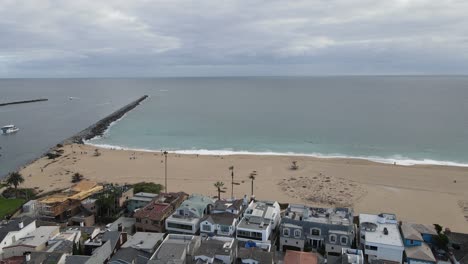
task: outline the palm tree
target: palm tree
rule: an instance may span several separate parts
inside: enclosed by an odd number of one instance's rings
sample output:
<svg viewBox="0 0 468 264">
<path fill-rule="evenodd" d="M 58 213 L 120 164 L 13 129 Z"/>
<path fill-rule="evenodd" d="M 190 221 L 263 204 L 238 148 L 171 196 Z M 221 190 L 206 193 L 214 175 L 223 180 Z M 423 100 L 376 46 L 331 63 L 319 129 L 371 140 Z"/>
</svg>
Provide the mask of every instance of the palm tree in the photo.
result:
<svg viewBox="0 0 468 264">
<path fill-rule="evenodd" d="M 6 183 L 11 186 L 12 185 L 13 185 L 15 189 L 16 197 L 18 196 L 18 191 L 17 189 L 18 185 L 19 185 L 24 182 L 24 178 L 23 177 L 20 173 L 16 172 L 12 172 L 7 179 Z"/>
<path fill-rule="evenodd" d="M 218 200 L 220 200 L 221 199 L 220 194 L 225 192 L 226 191 L 222 190 L 222 188 L 224 185 L 224 183 L 219 181 L 215 183 L 214 186 L 216 189 L 217 187 L 218 195 Z"/>
<path fill-rule="evenodd" d="M 250 172 L 249 179 L 251 179 L 251 196 L 255 195 L 254 194 L 253 189 L 254 191 L 254 183 L 255 177 L 257 174 L 256 170 L 255 172 L 254 170 L 251 174 Z"/>
<path fill-rule="evenodd" d="M 231 183 L 232 187 L 231 192 L 231 198 L 234 198 L 234 166 L 230 166 L 229 169 L 231 172 L 231 176 L 232 180 Z"/>
</svg>

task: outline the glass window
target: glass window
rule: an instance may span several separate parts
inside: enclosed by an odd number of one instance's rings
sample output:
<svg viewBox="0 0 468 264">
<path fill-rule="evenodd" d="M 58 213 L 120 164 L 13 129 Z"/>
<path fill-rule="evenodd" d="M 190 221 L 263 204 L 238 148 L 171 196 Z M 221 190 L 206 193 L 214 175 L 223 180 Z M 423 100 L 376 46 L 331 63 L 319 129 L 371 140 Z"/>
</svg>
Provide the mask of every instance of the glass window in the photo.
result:
<svg viewBox="0 0 468 264">
<path fill-rule="evenodd" d="M 225 225 L 221 225 L 220 227 L 220 231 L 226 233 L 228 233 L 230 230 L 230 226 Z"/>
<path fill-rule="evenodd" d="M 318 228 L 312 228 L 311 231 L 311 235 L 316 236 L 320 236 L 321 230 Z"/>
<path fill-rule="evenodd" d="M 294 230 L 294 235 L 296 238 L 300 238 L 301 236 L 301 230 Z"/>
<path fill-rule="evenodd" d="M 211 232 L 211 226 L 206 224 L 205 224 L 203 225 L 202 226 L 202 230 L 204 231 Z"/>
<path fill-rule="evenodd" d="M 187 225 L 174 223 L 168 222 L 167 224 L 169 228 L 174 228 L 188 230 L 192 230 L 192 226 L 191 225 Z"/>
<path fill-rule="evenodd" d="M 346 245 L 348 242 L 348 237 L 344 236 L 341 236 L 340 239 L 340 241 L 342 245 Z"/>
<path fill-rule="evenodd" d="M 329 239 L 331 243 L 336 243 L 337 238 L 336 235 L 333 234 L 329 236 Z"/>
<path fill-rule="evenodd" d="M 284 228 L 283 231 L 283 236 L 289 237 L 290 233 L 290 232 L 289 228 Z"/>
</svg>

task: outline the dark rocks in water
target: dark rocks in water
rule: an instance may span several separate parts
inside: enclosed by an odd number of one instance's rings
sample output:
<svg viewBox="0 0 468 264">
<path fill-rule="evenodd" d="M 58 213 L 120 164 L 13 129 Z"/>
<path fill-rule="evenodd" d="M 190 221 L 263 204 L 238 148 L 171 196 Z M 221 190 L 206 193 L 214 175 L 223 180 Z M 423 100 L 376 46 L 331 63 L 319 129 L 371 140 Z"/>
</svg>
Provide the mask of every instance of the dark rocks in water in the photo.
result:
<svg viewBox="0 0 468 264">
<path fill-rule="evenodd" d="M 116 121 L 122 117 L 126 113 L 130 111 L 140 104 L 144 100 L 149 96 L 145 95 L 123 107 L 114 112 L 108 116 L 102 119 L 96 123 L 75 135 L 64 141 L 64 144 L 68 144 L 73 143 L 83 144 L 85 140 L 91 139 L 97 136 L 101 136 L 107 129 L 112 122 Z"/>
</svg>

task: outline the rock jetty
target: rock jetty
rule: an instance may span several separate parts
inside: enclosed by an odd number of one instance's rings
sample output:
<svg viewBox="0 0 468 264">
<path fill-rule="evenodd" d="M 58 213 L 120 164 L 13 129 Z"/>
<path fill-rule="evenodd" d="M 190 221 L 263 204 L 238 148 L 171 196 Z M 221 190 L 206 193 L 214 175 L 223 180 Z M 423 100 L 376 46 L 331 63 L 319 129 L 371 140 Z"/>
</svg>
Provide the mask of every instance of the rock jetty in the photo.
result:
<svg viewBox="0 0 468 264">
<path fill-rule="evenodd" d="M 63 144 L 70 144 L 74 143 L 83 144 L 85 140 L 88 140 L 101 135 L 105 132 L 111 123 L 119 119 L 126 113 L 132 110 L 148 97 L 148 95 L 144 95 L 138 99 L 119 109 L 101 120 L 64 141 Z"/>
<path fill-rule="evenodd" d="M 21 101 L 16 101 L 4 103 L 0 103 L 0 106 L 4 106 L 17 104 L 32 103 L 37 102 L 48 101 L 48 99 L 44 98 L 40 98 L 42 99 L 25 100 Z"/>
</svg>

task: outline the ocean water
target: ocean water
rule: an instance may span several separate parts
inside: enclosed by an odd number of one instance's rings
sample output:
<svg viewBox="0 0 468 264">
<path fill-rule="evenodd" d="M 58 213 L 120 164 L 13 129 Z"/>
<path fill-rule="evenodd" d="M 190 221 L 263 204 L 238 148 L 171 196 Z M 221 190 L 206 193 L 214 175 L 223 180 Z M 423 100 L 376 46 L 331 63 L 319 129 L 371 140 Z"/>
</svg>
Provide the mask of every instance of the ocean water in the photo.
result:
<svg viewBox="0 0 468 264">
<path fill-rule="evenodd" d="M 41 97 L 49 97 L 49 102 L 0 108 L 0 124 L 14 123 L 23 130 L 15 135 L 0 137 L 0 175 L 35 157 L 59 141 L 77 132 L 141 95 L 147 94 L 151 97 L 111 126 L 104 136 L 90 140 L 89 144 L 111 147 L 152 150 L 167 150 L 182 153 L 217 154 L 282 154 L 330 157 L 356 157 L 391 163 L 408 164 L 439 164 L 468 166 L 468 76 L 371 76 L 365 77 L 251 77 L 195 78 L 119 79 L 55 79 L 0 80 L 0 101 Z M 69 100 L 70 95 L 77 99 Z"/>
</svg>

